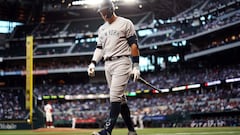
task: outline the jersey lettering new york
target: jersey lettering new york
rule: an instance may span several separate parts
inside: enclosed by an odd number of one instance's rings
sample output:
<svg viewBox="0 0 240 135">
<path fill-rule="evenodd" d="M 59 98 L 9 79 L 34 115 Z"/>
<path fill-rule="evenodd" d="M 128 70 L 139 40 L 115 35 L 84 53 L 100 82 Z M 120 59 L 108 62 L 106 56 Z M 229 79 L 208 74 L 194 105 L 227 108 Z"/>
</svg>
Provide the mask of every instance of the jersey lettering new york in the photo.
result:
<svg viewBox="0 0 240 135">
<path fill-rule="evenodd" d="M 116 56 L 131 55 L 131 51 L 128 43 L 127 38 L 132 36 L 136 34 L 135 31 L 134 26 L 130 20 L 122 17 L 117 17 L 117 19 L 111 24 L 107 23 L 107 22 L 100 27 L 98 33 L 98 41 L 97 46 L 102 46 L 103 50 L 104 58 L 112 57 Z"/>
</svg>

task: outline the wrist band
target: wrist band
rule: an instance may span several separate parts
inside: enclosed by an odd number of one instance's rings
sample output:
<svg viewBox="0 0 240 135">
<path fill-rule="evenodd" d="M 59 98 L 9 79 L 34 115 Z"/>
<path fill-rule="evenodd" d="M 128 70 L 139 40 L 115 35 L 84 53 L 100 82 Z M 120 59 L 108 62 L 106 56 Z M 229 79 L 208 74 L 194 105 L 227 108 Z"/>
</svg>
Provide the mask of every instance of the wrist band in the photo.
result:
<svg viewBox="0 0 240 135">
<path fill-rule="evenodd" d="M 96 61 L 92 60 L 91 63 L 93 63 L 95 66 L 97 64 Z"/>
<path fill-rule="evenodd" d="M 139 63 L 139 56 L 132 56 L 132 62 L 135 63 Z"/>
</svg>

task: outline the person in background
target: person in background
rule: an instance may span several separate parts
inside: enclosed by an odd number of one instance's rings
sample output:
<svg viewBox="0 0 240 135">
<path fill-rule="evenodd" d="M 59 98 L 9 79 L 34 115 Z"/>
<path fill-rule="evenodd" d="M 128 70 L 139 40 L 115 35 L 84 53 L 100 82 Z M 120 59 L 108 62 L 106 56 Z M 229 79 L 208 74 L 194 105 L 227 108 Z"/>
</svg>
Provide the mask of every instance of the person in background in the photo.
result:
<svg viewBox="0 0 240 135">
<path fill-rule="evenodd" d="M 53 116 L 52 118 L 53 109 L 50 101 L 48 101 L 48 103 L 44 106 L 44 110 L 46 115 L 46 127 L 49 128 L 54 128 L 53 123 Z"/>
<path fill-rule="evenodd" d="M 75 115 L 72 115 L 72 129 L 75 129 L 76 125 L 76 119 L 77 119 Z"/>
</svg>

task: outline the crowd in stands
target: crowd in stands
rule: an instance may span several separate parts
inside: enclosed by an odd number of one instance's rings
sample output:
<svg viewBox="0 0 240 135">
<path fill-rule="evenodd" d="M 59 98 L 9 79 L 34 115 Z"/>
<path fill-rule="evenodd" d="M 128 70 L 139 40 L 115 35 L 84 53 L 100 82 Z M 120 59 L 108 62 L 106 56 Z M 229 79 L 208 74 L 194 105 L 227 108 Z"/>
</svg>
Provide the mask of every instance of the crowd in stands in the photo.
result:
<svg viewBox="0 0 240 135">
<path fill-rule="evenodd" d="M 88 94 L 98 94 L 96 93 L 106 94 L 108 93 L 108 89 L 106 85 L 107 84 L 94 84 L 88 83 L 90 84 L 75 84 L 77 85 L 71 84 L 72 85 L 67 84 L 63 84 L 54 86 L 49 84 L 40 85 L 35 87 L 34 91 L 36 94 L 37 95 L 41 97 L 41 96 L 50 95 L 71 95 Z"/>
<path fill-rule="evenodd" d="M 143 111 L 145 116 L 150 116 L 163 115 L 163 116 L 175 114 L 177 113 L 183 115 L 186 113 L 202 113 L 217 112 L 240 111 L 240 86 L 239 84 L 232 87 L 233 88 L 221 86 L 216 88 L 205 88 L 201 89 L 178 92 L 174 92 L 168 93 L 158 96 L 129 97 L 128 102 L 132 112 L 139 110 Z M 108 115 L 109 103 L 108 99 L 102 101 L 93 99 L 91 100 L 75 100 L 63 102 L 59 102 L 57 101 L 53 102 L 54 115 L 55 120 L 71 120 L 73 115 L 80 119 L 84 119 L 93 118 L 99 119 L 106 118 Z M 1 90 L 0 107 L 0 112 L 1 120 L 24 119 L 27 114 L 22 105 L 23 101 L 20 99 L 23 94 L 23 90 Z M 53 95 L 58 95 L 58 93 L 64 92 L 67 90 L 73 90 L 72 93 L 67 94 L 75 94 L 80 91 L 82 93 L 84 90 L 73 87 L 69 85 L 65 85 L 64 87 L 58 87 L 58 88 L 46 85 L 44 85 L 42 89 L 49 92 L 48 94 Z M 89 93 L 95 92 L 95 93 L 109 93 L 103 90 L 107 89 L 105 85 L 98 86 L 100 87 L 96 87 L 90 83 L 87 89 L 91 89 Z M 41 94 L 39 88 L 35 88 L 34 91 L 35 94 Z"/>
<path fill-rule="evenodd" d="M 96 44 L 95 42 L 84 42 L 86 43 L 73 44 L 69 46 L 64 46 L 50 47 L 52 46 L 42 48 L 38 48 L 34 51 L 34 55 L 48 55 L 46 56 L 61 54 L 65 54 L 69 52 L 69 49 L 70 51 L 70 53 L 74 53 L 89 52 L 93 52 L 95 48 Z M 70 47 L 74 46 L 72 50 L 71 51 L 70 49 L 72 48 Z"/>
<path fill-rule="evenodd" d="M 145 79 L 155 86 L 161 88 L 170 88 L 178 86 L 182 86 L 190 84 L 198 84 L 198 83 L 202 84 L 206 82 L 210 82 L 219 80 L 223 80 L 227 79 L 236 78 L 240 76 L 240 65 L 235 65 L 233 66 L 217 67 L 211 68 L 189 69 L 181 69 L 181 71 L 176 71 L 162 72 L 152 75 L 154 74 L 149 74 L 143 77 L 145 78 Z M 108 90 L 106 84 L 80 84 L 70 85 L 66 84 L 64 85 L 60 85 L 44 84 L 46 85 L 42 85 L 36 86 L 35 91 L 37 95 L 42 96 L 51 94 L 58 95 L 84 94 L 103 93 L 108 93 Z M 130 81 L 127 88 L 128 91 L 133 91 L 140 90 L 149 89 L 148 87 L 143 84 Z"/>
<path fill-rule="evenodd" d="M 238 6 L 233 8 L 231 5 L 227 4 L 235 0 L 228 0 L 226 1 L 220 0 L 216 1 L 205 1 L 208 3 L 201 7 L 199 12 L 203 13 L 212 9 L 212 7 L 221 7 L 221 5 L 228 5 L 222 10 L 218 9 L 213 13 L 208 14 L 213 17 L 209 18 L 205 15 L 204 24 L 203 24 L 202 20 L 198 20 L 200 24 L 197 26 L 192 26 L 192 25 L 196 19 L 189 19 L 172 23 L 168 23 L 163 25 L 159 25 L 155 27 L 158 31 L 157 32 L 165 30 L 172 30 L 172 32 L 166 34 L 153 36 L 149 36 L 145 38 L 138 38 L 140 39 L 144 39 L 142 43 L 140 40 L 141 45 L 147 45 L 153 43 L 160 43 L 166 41 L 170 41 L 175 39 L 179 39 L 188 37 L 211 30 L 214 30 L 228 24 L 234 23 L 240 20 L 240 14 L 238 11 Z M 88 33 L 88 32 L 92 33 L 96 32 L 98 27 L 102 21 L 99 21 L 100 17 L 95 19 L 81 20 L 73 20 L 69 22 L 61 23 L 43 23 L 36 25 L 26 26 L 20 26 L 15 29 L 13 33 L 13 38 L 21 38 L 24 34 L 24 38 L 28 34 L 32 34 L 38 38 L 40 37 L 49 36 L 49 44 L 51 44 L 51 37 L 56 36 L 68 38 L 68 34 L 75 34 L 75 36 L 80 33 Z M 35 55 L 40 55 L 65 54 L 68 53 L 71 46 L 65 47 L 67 48 L 61 47 L 41 48 L 41 50 L 36 50 Z M 93 43 L 74 44 L 72 38 L 71 42 L 74 49 L 69 51 L 72 53 L 89 51 L 93 51 L 95 47 L 92 46 Z M 138 15 L 131 17 L 137 25 L 142 18 L 143 20 L 143 15 Z M 10 52 L 5 55 L 18 56 L 17 53 L 12 53 Z M 187 13 L 182 16 L 186 17 L 190 15 Z M 150 14 L 149 16 L 152 23 L 152 18 Z M 40 40 L 38 45 L 41 45 Z M 47 40 L 43 38 L 44 42 Z M 188 12 L 194 12 L 193 10 Z M 24 52 L 23 50 L 18 52 Z M 23 53 L 19 56 L 21 56 L 25 53 Z"/>
<path fill-rule="evenodd" d="M 203 7 L 202 12 L 203 12 L 211 10 L 215 8 L 222 7 L 223 5 L 227 5 L 227 4 L 235 1 L 237 0 L 223 0 L 211 1 L 211 0 Z"/>
<path fill-rule="evenodd" d="M 103 24 L 103 22 L 101 18 L 96 18 L 94 19 L 81 20 L 77 21 L 72 21 L 67 29 L 67 33 L 69 34 L 84 33 L 89 33 L 87 32 L 93 33 L 97 31 L 98 27 L 102 24 Z"/>
<path fill-rule="evenodd" d="M 237 1 L 235 0 L 213 0 L 215 1 L 211 0 L 207 0 L 209 1 L 204 1 L 200 2 L 196 5 L 195 6 L 195 7 L 190 10 L 186 11 L 188 12 L 180 13 L 181 14 L 177 15 L 177 18 L 181 18 L 182 17 L 186 18 L 186 17 L 199 15 L 203 13 L 208 12 L 214 9 L 220 9 L 232 2 Z"/>
<path fill-rule="evenodd" d="M 181 69 L 181 71 L 177 70 L 173 71 L 166 71 L 155 74 L 154 76 L 150 74 L 143 77 L 154 85 L 160 88 L 170 88 L 189 84 L 193 84 L 209 82 L 219 80 L 223 80 L 228 79 L 235 78 L 240 76 L 240 65 L 230 65 L 228 66 L 219 66 L 208 68 L 185 69 Z M 48 95 L 49 93 L 62 95 L 69 94 L 76 94 L 79 92 L 84 94 L 97 93 L 95 92 L 107 93 L 106 85 L 103 89 L 102 84 L 93 86 L 89 84 L 79 84 L 64 86 L 55 86 L 47 85 L 36 87 L 36 89 L 39 89 L 37 93 L 39 95 Z M 76 60 L 78 61 L 68 61 L 70 62 L 64 61 L 60 62 L 54 61 L 50 62 L 39 62 L 34 64 L 34 70 L 44 70 L 59 69 L 80 68 L 87 67 L 88 63 L 86 63 Z M 128 86 L 128 91 L 142 90 L 147 88 L 144 84 L 130 82 Z M 13 71 L 24 70 L 26 66 L 20 65 L 16 67 L 10 65 L 2 69 L 5 71 Z M 101 91 L 97 91 L 100 87 Z M 72 89 L 67 89 L 70 87 Z"/>
<path fill-rule="evenodd" d="M 101 24 L 105 23 L 104 22 L 100 17 L 96 18 L 92 18 L 81 20 L 72 20 L 59 23 L 41 23 L 33 25 L 20 26 L 16 27 L 16 28 L 12 34 L 13 34 L 13 38 L 25 38 L 27 35 L 32 34 L 36 37 L 38 38 L 46 36 L 51 36 L 49 37 L 55 36 L 59 36 L 75 34 L 75 35 L 81 33 L 85 34 L 88 33 L 95 33 Z M 130 18 L 136 24 L 147 14 L 141 14 L 139 15 L 137 15 L 128 17 L 126 18 Z"/>
<path fill-rule="evenodd" d="M 240 87 L 238 85 L 231 88 L 229 87 L 206 88 L 195 90 L 190 90 L 182 92 L 172 92 L 164 94 L 160 96 L 142 97 L 137 98 L 133 97 L 129 97 L 129 104 L 133 111 L 142 110 L 146 116 L 164 115 L 164 116 L 177 113 L 181 114 L 188 113 L 201 113 L 232 111 L 240 111 Z M 170 88 L 179 84 L 185 85 L 191 83 L 219 80 L 230 78 L 238 77 L 240 76 L 239 65 L 236 66 L 228 66 L 217 69 L 217 68 L 197 70 L 189 70 L 178 72 L 172 72 L 165 75 L 162 73 L 155 75 L 150 74 L 145 76 L 146 79 L 154 85 L 161 88 L 162 86 Z M 53 104 L 55 115 L 55 120 L 70 120 L 73 115 L 81 119 L 95 118 L 99 119 L 108 117 L 107 110 L 110 102 L 107 99 L 103 101 L 94 99 L 92 100 L 81 100 L 62 102 L 54 102 Z M 41 96 L 48 95 L 67 95 L 90 94 L 108 94 L 108 89 L 105 83 L 99 84 L 94 84 L 90 83 L 86 84 L 79 84 L 73 85 L 67 84 L 55 85 L 46 83 L 42 85 L 36 85 L 34 91 L 35 95 Z M 1 108 L 0 112 L 1 120 L 6 119 L 23 119 L 26 115 L 22 105 L 20 105 L 21 101 L 19 95 L 23 94 L 21 90 L 9 90 L 7 91 L 1 90 L 0 107 Z M 139 83 L 135 83 L 131 82 L 126 90 L 130 91 L 150 89 Z"/>
<path fill-rule="evenodd" d="M 230 7 L 224 11 L 219 11 L 219 13 L 213 14 L 211 18 L 211 19 L 206 18 L 205 16 L 204 21 L 205 24 L 202 24 L 203 22 L 199 20 L 198 20 L 200 24 L 196 26 L 192 26 L 192 24 L 197 20 L 192 19 L 193 20 L 184 20 L 176 23 L 160 25 L 158 28 L 158 31 L 163 31 L 167 29 L 169 30 L 173 30 L 173 32 L 159 36 L 152 36 L 146 37 L 150 39 L 148 39 L 141 43 L 141 45 L 147 45 L 152 43 L 156 43 L 166 41 L 177 39 L 185 38 L 191 36 L 207 31 L 216 29 L 228 24 L 235 23 L 235 22 L 240 20 L 240 13 L 235 11 L 239 11 L 238 10 Z M 229 14 L 227 17 L 226 14 L 230 13 L 234 13 L 232 12 L 237 12 L 234 14 Z"/>
<path fill-rule="evenodd" d="M 39 48 L 33 53 L 36 55 L 53 55 L 56 54 L 54 55 L 61 54 L 66 54 L 70 47 L 66 46 L 68 47 L 64 47 L 58 46 L 60 47 L 53 47 L 43 48 Z"/>
<path fill-rule="evenodd" d="M 34 29 L 33 33 L 35 37 L 49 36 L 53 36 L 58 34 L 59 32 L 63 30 L 63 29 L 66 24 L 64 23 L 41 23 Z"/>
<path fill-rule="evenodd" d="M 83 42 L 85 43 L 80 43 L 76 44 L 72 51 L 72 53 L 87 52 L 93 52 L 95 50 L 96 46 L 96 42 Z"/>
<path fill-rule="evenodd" d="M 207 89 L 188 91 L 181 92 L 175 93 L 170 93 L 162 95 L 159 97 L 154 96 L 148 97 L 144 97 L 136 98 L 134 97 L 128 98 L 128 103 L 130 107 L 132 112 L 137 111 L 141 109 L 145 116 L 160 116 L 158 115 L 164 116 L 176 114 L 185 115 L 191 113 L 227 112 L 232 111 L 240 111 L 240 88 L 238 84 L 238 87 L 234 87 L 233 89 L 220 88 L 216 89 Z M 57 102 L 53 105 L 55 109 L 55 120 L 71 120 L 72 115 L 77 116 L 78 119 L 88 119 L 93 118 L 100 119 L 104 117 L 108 116 L 109 103 L 108 100 L 101 102 L 97 100 L 85 100 L 81 101 L 70 101 L 62 103 Z"/>
<path fill-rule="evenodd" d="M 179 71 L 175 71 L 165 72 L 156 74 L 154 75 L 158 77 L 152 78 L 153 75 L 145 76 L 146 80 L 148 80 L 153 84 L 159 87 L 168 88 L 179 86 L 183 85 L 200 83 L 209 82 L 217 80 L 222 80 L 231 78 L 238 77 L 240 76 L 239 71 L 239 65 L 237 65 L 233 66 L 220 67 L 208 68 L 188 69 L 182 69 Z M 143 86 L 137 86 L 136 90 L 137 89 L 141 88 Z"/>
<path fill-rule="evenodd" d="M 25 110 L 25 106 L 24 102 L 25 98 L 23 97 L 25 97 L 23 93 L 23 89 L 3 89 L 5 90 L 0 90 L 0 120 L 21 120 L 26 119 L 27 115 L 27 111 Z"/>
<path fill-rule="evenodd" d="M 74 42 L 74 39 L 70 38 L 49 38 L 51 39 L 46 38 L 45 40 L 43 39 L 38 39 L 34 40 L 34 44 L 35 46 L 39 46 L 41 47 L 42 45 L 49 46 L 49 47 L 53 45 L 59 45 L 59 46 L 72 43 Z"/>
<path fill-rule="evenodd" d="M 33 69 L 38 70 L 42 70 L 57 69 L 62 69 L 77 68 L 81 68 L 86 67 L 88 66 L 88 62 L 81 60 L 76 60 L 74 61 L 56 61 L 40 62 L 36 62 L 34 65 L 35 68 Z"/>
<path fill-rule="evenodd" d="M 193 47 L 190 51 L 189 53 L 197 52 L 212 48 L 218 47 L 226 45 L 230 45 L 228 44 L 240 41 L 240 32 L 239 34 L 235 34 L 228 36 L 224 38 L 220 38 L 213 41 L 202 44 L 202 46 L 199 46 L 196 48 Z"/>
<path fill-rule="evenodd" d="M 73 60 L 54 60 L 42 61 L 38 61 L 33 63 L 33 69 L 36 70 L 44 70 L 65 69 L 73 69 L 71 68 L 75 69 L 86 68 L 88 66 L 89 62 L 89 61 L 84 60 L 80 59 L 77 59 Z M 25 71 L 26 69 L 26 67 L 24 63 L 9 63 L 1 66 L 0 71 L 8 72 L 15 71 Z M 97 65 L 99 66 L 103 66 L 103 62 L 101 62 Z"/>
<path fill-rule="evenodd" d="M 37 25 L 25 25 L 27 26 L 23 25 L 25 26 L 20 26 L 16 27 L 16 28 L 13 33 L 14 33 L 13 38 L 25 38 L 26 36 L 31 34 L 33 30 L 36 26 Z"/>
<path fill-rule="evenodd" d="M 96 103 L 99 101 L 94 100 L 82 101 L 76 100 L 78 101 L 68 101 L 70 102 L 61 103 L 57 102 L 53 104 L 54 112 L 55 113 L 54 118 L 56 121 L 61 120 L 71 120 L 73 116 L 77 117 L 79 119 L 89 119 L 93 118 L 97 119 L 102 120 L 108 116 L 107 111 L 109 108 L 109 103 L 106 99 L 106 102 L 102 102 Z"/>
<path fill-rule="evenodd" d="M 169 115 L 177 113 L 183 114 L 186 113 L 207 113 L 212 112 L 235 111 L 240 111 L 240 105 L 239 107 L 240 97 L 240 89 L 239 85 L 232 88 L 219 87 L 221 88 L 213 88 L 209 89 L 207 88 L 196 90 L 190 90 L 183 92 L 172 92 L 165 94 L 160 97 L 151 96 L 151 98 L 147 97 L 135 98 L 129 97 L 129 104 L 132 111 L 136 111 L 140 109 L 145 112 L 145 116 L 164 115 Z M 161 87 L 168 88 L 176 86 L 189 84 L 209 82 L 208 81 L 222 80 L 230 78 L 235 78 L 240 76 L 239 65 L 235 66 L 228 66 L 221 68 L 213 68 L 198 70 L 194 69 L 190 70 L 184 70 L 180 72 L 162 73 L 157 74 L 153 75 L 151 74 L 144 76 L 148 81 L 157 87 Z M 105 117 L 109 114 L 106 113 L 108 108 L 109 103 L 107 100 L 103 102 L 99 102 L 98 100 L 81 100 L 79 101 L 72 101 L 61 103 L 55 102 L 54 107 L 56 108 L 56 112 L 65 112 L 54 115 L 56 120 L 71 119 L 72 115 L 74 115 L 81 119 Z M 87 83 L 89 84 L 63 85 L 55 85 L 47 84 L 36 86 L 34 90 L 35 94 L 40 96 L 49 95 L 67 95 L 90 94 L 108 94 L 108 89 L 106 84 L 95 84 Z M 142 90 L 149 89 L 149 88 L 142 84 L 138 83 L 133 83 L 131 80 L 127 88 L 128 91 Z"/>
</svg>

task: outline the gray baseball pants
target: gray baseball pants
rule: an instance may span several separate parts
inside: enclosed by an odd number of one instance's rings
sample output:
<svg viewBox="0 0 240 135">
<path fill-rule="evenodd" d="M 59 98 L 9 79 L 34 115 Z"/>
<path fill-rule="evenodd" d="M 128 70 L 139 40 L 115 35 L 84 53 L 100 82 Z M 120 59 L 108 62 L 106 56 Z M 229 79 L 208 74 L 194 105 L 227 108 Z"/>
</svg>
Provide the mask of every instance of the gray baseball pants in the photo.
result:
<svg viewBox="0 0 240 135">
<path fill-rule="evenodd" d="M 132 68 L 132 63 L 130 57 L 121 57 L 117 59 L 110 61 L 105 61 L 105 74 L 109 89 L 110 89 L 110 102 L 119 102 L 123 103 L 127 102 L 127 100 L 125 94 L 125 90 L 127 86 Z"/>
</svg>

